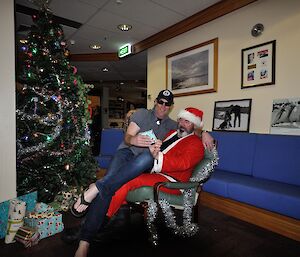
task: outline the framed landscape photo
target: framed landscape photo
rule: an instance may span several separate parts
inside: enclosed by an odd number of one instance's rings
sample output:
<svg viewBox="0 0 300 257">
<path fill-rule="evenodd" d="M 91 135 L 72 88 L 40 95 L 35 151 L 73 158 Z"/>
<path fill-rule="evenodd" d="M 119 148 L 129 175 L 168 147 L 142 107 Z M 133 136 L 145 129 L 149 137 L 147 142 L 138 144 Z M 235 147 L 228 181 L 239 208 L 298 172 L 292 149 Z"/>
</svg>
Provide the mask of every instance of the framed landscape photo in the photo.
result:
<svg viewBox="0 0 300 257">
<path fill-rule="evenodd" d="M 241 55 L 242 57 L 241 86 L 242 89 L 252 87 L 268 85 L 275 84 L 275 62 L 276 44 L 276 40 L 243 49 Z"/>
<path fill-rule="evenodd" d="M 212 130 L 216 131 L 245 132 L 249 132 L 251 109 L 252 99 L 241 99 L 239 100 L 217 101 L 215 103 L 214 109 L 213 126 Z"/>
<path fill-rule="evenodd" d="M 175 96 L 185 96 L 205 93 L 216 92 L 217 90 L 218 52 L 218 38 L 216 38 L 211 40 L 166 56 L 167 89 L 171 90 Z"/>
</svg>

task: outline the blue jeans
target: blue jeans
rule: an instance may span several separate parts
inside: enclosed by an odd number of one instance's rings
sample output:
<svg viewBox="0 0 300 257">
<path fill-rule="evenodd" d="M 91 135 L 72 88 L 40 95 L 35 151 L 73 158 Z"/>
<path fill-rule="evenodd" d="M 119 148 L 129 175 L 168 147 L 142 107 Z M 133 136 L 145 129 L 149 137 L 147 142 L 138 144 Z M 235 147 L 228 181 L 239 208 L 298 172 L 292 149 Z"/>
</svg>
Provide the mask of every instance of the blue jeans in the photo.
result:
<svg viewBox="0 0 300 257">
<path fill-rule="evenodd" d="M 105 176 L 101 179 L 96 181 L 96 186 L 99 191 L 96 197 L 91 203 L 87 213 L 85 222 L 82 227 L 81 231 L 81 235 L 80 239 L 89 242 L 99 230 L 102 224 L 110 204 L 112 197 L 117 190 L 123 185 L 132 179 L 136 177 L 146 171 L 150 170 L 153 166 L 153 158 L 151 154 L 148 149 L 140 154 L 135 156 L 129 148 L 124 148 L 117 151 L 113 158 Z"/>
</svg>

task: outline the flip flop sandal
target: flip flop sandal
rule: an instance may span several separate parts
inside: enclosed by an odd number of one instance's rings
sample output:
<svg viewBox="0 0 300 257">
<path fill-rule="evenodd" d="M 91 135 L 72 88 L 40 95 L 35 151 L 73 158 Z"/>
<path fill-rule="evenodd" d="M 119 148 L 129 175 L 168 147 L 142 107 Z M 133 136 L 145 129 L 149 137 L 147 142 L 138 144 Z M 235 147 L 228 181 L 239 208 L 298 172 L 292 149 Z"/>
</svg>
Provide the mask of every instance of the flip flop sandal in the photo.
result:
<svg viewBox="0 0 300 257">
<path fill-rule="evenodd" d="M 76 202 L 72 205 L 72 206 L 70 210 L 73 216 L 78 217 L 76 218 L 80 218 L 84 216 L 85 216 L 85 215 L 87 212 L 88 208 L 87 207 L 84 211 L 80 212 L 77 211 L 74 206 Z M 90 202 L 85 201 L 84 197 L 84 193 L 82 193 L 80 197 L 80 204 L 78 205 L 84 205 L 89 206 L 90 204 Z"/>
</svg>

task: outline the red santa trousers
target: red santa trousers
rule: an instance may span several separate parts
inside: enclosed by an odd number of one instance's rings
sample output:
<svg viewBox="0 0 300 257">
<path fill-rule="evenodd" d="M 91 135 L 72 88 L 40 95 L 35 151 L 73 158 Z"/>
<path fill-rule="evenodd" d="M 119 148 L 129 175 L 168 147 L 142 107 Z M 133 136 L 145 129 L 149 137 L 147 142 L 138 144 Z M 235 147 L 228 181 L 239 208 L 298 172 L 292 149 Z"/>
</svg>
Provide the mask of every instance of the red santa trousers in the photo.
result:
<svg viewBox="0 0 300 257">
<path fill-rule="evenodd" d="M 139 188 L 143 186 L 153 186 L 158 182 L 164 182 L 169 181 L 167 178 L 162 175 L 158 173 L 148 174 L 150 173 L 144 173 L 125 184 L 117 191 L 113 197 L 108 210 L 107 215 L 107 216 L 111 217 L 118 211 L 122 204 L 126 203 L 126 197 L 128 192 L 137 188 Z M 175 194 L 181 194 L 180 190 L 168 189 L 163 187 L 162 186 L 161 191 L 168 193 Z"/>
</svg>

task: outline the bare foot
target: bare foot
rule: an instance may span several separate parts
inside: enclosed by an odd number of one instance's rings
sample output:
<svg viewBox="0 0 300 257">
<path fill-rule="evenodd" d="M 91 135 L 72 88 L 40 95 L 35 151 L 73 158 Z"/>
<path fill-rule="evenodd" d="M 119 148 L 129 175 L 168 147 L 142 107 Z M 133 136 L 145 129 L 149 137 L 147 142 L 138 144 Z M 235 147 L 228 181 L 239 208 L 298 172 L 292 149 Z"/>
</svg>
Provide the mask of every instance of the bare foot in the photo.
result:
<svg viewBox="0 0 300 257">
<path fill-rule="evenodd" d="M 89 249 L 89 242 L 85 241 L 82 241 L 82 239 L 79 243 L 79 245 L 76 252 L 74 257 L 87 257 Z"/>
<path fill-rule="evenodd" d="M 95 198 L 99 191 L 98 190 L 95 184 L 94 183 L 90 185 L 88 190 L 83 193 L 84 195 L 84 200 L 88 203 L 89 203 Z M 74 205 L 75 210 L 78 212 L 82 212 L 86 210 L 88 206 L 81 201 L 81 197 L 79 197 Z"/>
</svg>

